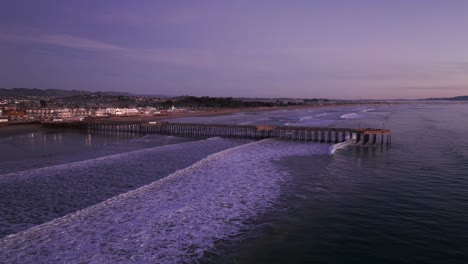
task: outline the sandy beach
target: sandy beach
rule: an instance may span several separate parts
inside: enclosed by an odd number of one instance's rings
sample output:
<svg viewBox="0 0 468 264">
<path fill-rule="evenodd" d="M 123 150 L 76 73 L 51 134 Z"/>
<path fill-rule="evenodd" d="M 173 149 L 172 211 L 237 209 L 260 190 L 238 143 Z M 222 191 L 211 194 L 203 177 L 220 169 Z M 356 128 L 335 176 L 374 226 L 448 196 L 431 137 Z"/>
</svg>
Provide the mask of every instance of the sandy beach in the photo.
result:
<svg viewBox="0 0 468 264">
<path fill-rule="evenodd" d="M 94 121 L 119 122 L 145 122 L 163 120 L 169 120 L 174 118 L 189 117 L 202 117 L 211 116 L 226 115 L 243 112 L 250 112 L 252 113 L 268 111 L 283 110 L 306 109 L 311 108 L 330 108 L 348 106 L 360 106 L 364 105 L 369 106 L 378 106 L 390 103 L 363 103 L 355 103 L 349 104 L 345 103 L 321 105 L 308 105 L 286 106 L 263 107 L 241 108 L 213 109 L 188 111 L 189 112 L 169 112 L 165 114 L 147 116 L 143 115 L 135 116 L 129 116 L 98 118 L 89 118 Z M 19 122 L 11 123 L 6 126 L 0 128 L 0 137 L 11 136 L 20 133 L 32 132 L 41 128 L 40 124 L 33 124 L 29 121 L 24 123 Z"/>
<path fill-rule="evenodd" d="M 390 103 L 377 103 L 373 102 L 371 103 L 341 103 L 337 104 L 317 105 L 308 105 L 286 106 L 261 107 L 243 108 L 209 109 L 211 110 L 198 110 L 186 112 L 169 112 L 163 115 L 143 116 L 135 116 L 117 117 L 105 118 L 105 120 L 110 121 L 143 121 L 143 122 L 147 121 L 164 120 L 183 117 L 199 117 L 210 116 L 225 115 L 237 113 L 242 112 L 261 112 L 265 111 L 286 110 L 300 109 L 315 108 L 328 108 L 348 106 L 360 106 L 364 105 L 371 106 L 376 106 Z M 99 118 L 94 120 L 100 120 Z"/>
</svg>

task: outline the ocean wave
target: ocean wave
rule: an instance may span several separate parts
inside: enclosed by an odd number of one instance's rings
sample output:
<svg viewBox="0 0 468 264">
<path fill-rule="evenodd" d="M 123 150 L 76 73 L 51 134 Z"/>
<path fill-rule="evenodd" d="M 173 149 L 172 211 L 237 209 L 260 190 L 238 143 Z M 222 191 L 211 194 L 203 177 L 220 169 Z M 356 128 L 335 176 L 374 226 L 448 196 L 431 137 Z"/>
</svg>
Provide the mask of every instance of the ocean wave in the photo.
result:
<svg viewBox="0 0 468 264">
<path fill-rule="evenodd" d="M 14 181 L 30 179 L 36 177 L 47 177 L 51 172 L 55 172 L 61 170 L 71 170 L 75 169 L 88 168 L 94 166 L 102 166 L 109 162 L 115 162 L 116 160 L 134 157 L 152 152 L 155 150 L 164 150 L 173 148 L 173 146 L 177 145 L 179 147 L 185 144 L 192 144 L 191 143 L 182 143 L 178 144 L 161 146 L 151 148 L 143 149 L 105 156 L 92 159 L 85 160 L 55 165 L 16 172 L 9 173 L 5 174 L 0 174 L 0 183 L 6 183 Z"/>
<path fill-rule="evenodd" d="M 323 127 L 331 125 L 332 125 L 336 122 L 334 120 L 320 119 L 309 118 L 307 119 L 303 119 L 296 122 L 293 122 L 291 121 L 284 124 L 286 126 L 295 126 L 314 127 Z"/>
<path fill-rule="evenodd" d="M 14 173 L 0 175 L 0 237 L 21 231 L 98 203 L 117 195 L 153 182 L 190 165 L 214 153 L 243 144 L 245 141 L 212 138 L 207 140 L 176 144 L 128 152 L 89 160 L 58 165 Z"/>
<path fill-rule="evenodd" d="M 324 113 L 323 113 L 315 115 L 317 117 L 319 117 L 328 115 L 330 114 L 326 112 Z"/>
<path fill-rule="evenodd" d="M 18 172 L 64 164 L 89 160 L 135 151 L 167 145 L 176 144 L 193 141 L 193 139 L 178 137 L 173 137 L 162 135 L 156 135 L 152 134 L 136 138 L 132 138 L 125 140 L 106 143 L 102 145 L 93 145 L 88 148 L 79 150 L 80 149 L 75 147 L 79 144 L 73 145 L 69 152 L 66 147 L 60 149 L 52 147 L 50 150 L 43 152 L 45 154 L 38 156 L 31 156 L 30 158 L 5 160 L 0 162 L 0 179 L 5 174 L 9 174 Z M 18 148 L 13 143 L 10 148 Z"/>
<path fill-rule="evenodd" d="M 361 119 L 366 117 L 366 116 L 362 114 L 352 113 L 347 113 L 349 114 L 344 114 L 340 116 L 340 118 L 345 119 Z"/>
<path fill-rule="evenodd" d="M 304 117 L 299 117 L 299 122 L 304 122 L 302 121 L 308 120 L 314 118 L 311 116 L 302 116 Z"/>
<path fill-rule="evenodd" d="M 353 140 L 349 138 L 347 138 L 347 140 L 343 142 L 331 145 L 329 148 L 329 152 L 327 153 L 331 156 L 334 155 L 337 150 L 346 148 L 346 147 L 350 146 L 353 142 Z"/>
<path fill-rule="evenodd" d="M 194 262 L 203 257 L 206 252 L 215 250 L 215 242 L 224 239 L 231 238 L 244 229 L 246 220 L 253 219 L 271 209 L 281 194 L 281 187 L 288 178 L 288 174 L 277 167 L 272 161 L 291 155 L 319 155 L 327 153 L 328 145 L 285 142 L 269 139 L 250 143 L 216 153 L 184 169 L 178 171 L 160 180 L 82 210 L 54 220 L 0 240 L 0 262 L 43 263 L 63 262 L 67 263 L 74 262 L 110 263 L 125 262 L 148 263 L 177 263 Z"/>
</svg>

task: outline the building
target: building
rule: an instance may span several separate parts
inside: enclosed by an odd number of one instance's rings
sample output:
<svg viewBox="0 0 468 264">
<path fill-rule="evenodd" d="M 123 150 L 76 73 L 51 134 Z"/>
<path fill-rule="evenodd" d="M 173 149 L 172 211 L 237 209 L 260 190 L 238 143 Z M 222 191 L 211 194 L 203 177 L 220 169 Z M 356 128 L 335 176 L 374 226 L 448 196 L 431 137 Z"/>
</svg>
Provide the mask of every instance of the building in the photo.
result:
<svg viewBox="0 0 468 264">
<path fill-rule="evenodd" d="M 139 111 L 137 109 L 133 108 L 106 108 L 106 114 L 110 115 L 121 116 L 125 116 L 138 115 L 139 113 Z"/>
<path fill-rule="evenodd" d="M 54 119 L 56 110 L 51 108 L 42 108 L 40 109 L 29 109 L 25 111 L 30 119 L 49 120 L 53 120 Z"/>
<path fill-rule="evenodd" d="M 10 120 L 20 120 L 24 119 L 27 115 L 27 113 L 25 111 L 21 110 L 8 110 L 6 111 L 2 114 Z"/>
<path fill-rule="evenodd" d="M 72 118 L 79 118 L 81 119 L 85 117 L 90 116 L 94 113 L 93 112 L 91 109 L 87 108 L 70 108 L 70 110 Z"/>
<path fill-rule="evenodd" d="M 106 109 L 96 109 L 92 111 L 91 116 L 100 117 L 108 116 L 107 115 Z"/>
<path fill-rule="evenodd" d="M 115 114 L 115 115 L 120 116 L 129 116 L 138 115 L 139 113 L 139 111 L 137 109 L 133 108 L 117 108 Z"/>
<path fill-rule="evenodd" d="M 57 119 L 70 119 L 72 117 L 72 113 L 69 108 L 60 108 L 56 109 L 54 118 Z"/>
</svg>

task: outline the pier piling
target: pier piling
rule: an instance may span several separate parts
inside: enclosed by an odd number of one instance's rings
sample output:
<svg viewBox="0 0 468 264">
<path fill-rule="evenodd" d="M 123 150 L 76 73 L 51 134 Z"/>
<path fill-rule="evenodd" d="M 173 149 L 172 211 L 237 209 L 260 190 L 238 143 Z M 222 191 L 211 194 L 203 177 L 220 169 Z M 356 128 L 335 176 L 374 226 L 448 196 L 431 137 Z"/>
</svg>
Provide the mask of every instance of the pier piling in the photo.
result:
<svg viewBox="0 0 468 264">
<path fill-rule="evenodd" d="M 158 134 L 201 138 L 214 137 L 239 138 L 254 139 L 258 140 L 269 138 L 275 138 L 284 140 L 320 142 L 325 143 L 337 143 L 346 141 L 347 133 L 349 133 L 349 139 L 353 139 L 353 135 L 355 135 L 355 144 L 363 146 L 375 146 L 377 143 L 377 135 L 381 135 L 379 144 L 384 145 L 384 135 L 386 135 L 386 144 L 391 145 L 391 131 L 382 129 L 361 129 L 318 127 L 269 126 L 265 125 L 258 126 L 246 125 L 206 124 L 171 123 L 167 122 L 123 122 L 95 121 L 93 122 L 56 122 L 42 123 L 43 127 L 58 128 L 66 128 L 83 129 L 89 131 L 100 131 L 113 134 L 122 132 L 131 133 Z M 370 143 L 370 135 L 372 135 L 372 139 Z"/>
</svg>

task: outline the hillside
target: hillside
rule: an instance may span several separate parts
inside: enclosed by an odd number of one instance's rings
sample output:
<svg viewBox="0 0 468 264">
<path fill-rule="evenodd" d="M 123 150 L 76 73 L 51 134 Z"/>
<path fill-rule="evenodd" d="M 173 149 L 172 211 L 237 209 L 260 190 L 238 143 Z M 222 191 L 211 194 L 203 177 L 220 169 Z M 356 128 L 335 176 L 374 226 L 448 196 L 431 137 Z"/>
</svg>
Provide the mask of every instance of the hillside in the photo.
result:
<svg viewBox="0 0 468 264">
<path fill-rule="evenodd" d="M 468 96 L 457 96 L 457 97 L 441 98 L 429 98 L 424 100 L 441 100 L 458 101 L 468 101 Z"/>
<path fill-rule="evenodd" d="M 120 95 L 131 96 L 131 94 L 122 92 L 95 92 L 95 93 L 88 91 L 71 90 L 53 89 L 47 89 L 45 90 L 33 88 L 14 88 L 10 89 L 0 88 L 0 97 L 67 97 L 83 95 L 89 95 L 93 94 L 100 95 L 105 95 L 118 96 Z"/>
</svg>

